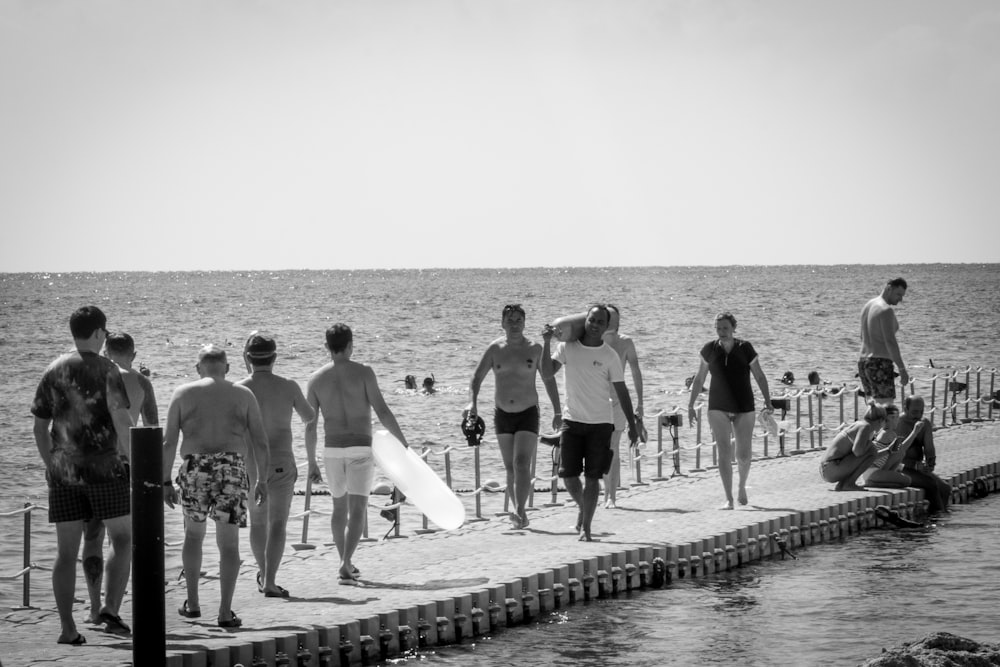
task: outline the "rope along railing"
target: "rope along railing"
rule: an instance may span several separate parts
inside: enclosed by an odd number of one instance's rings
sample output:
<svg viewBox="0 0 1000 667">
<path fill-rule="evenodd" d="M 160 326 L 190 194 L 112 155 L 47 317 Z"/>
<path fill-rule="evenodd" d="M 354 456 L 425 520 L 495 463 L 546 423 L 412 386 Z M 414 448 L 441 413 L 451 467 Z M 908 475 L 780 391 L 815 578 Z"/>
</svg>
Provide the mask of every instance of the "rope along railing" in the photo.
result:
<svg viewBox="0 0 1000 667">
<path fill-rule="evenodd" d="M 7 512 L 0 513 L 0 519 L 15 519 L 19 516 L 23 517 L 23 549 L 22 570 L 9 574 L 0 574 L 0 580 L 11 580 L 22 579 L 22 604 L 25 608 L 30 607 L 30 574 L 33 569 L 49 570 L 50 569 L 32 561 L 31 556 L 31 536 L 32 514 L 34 510 L 48 511 L 47 507 L 30 503 L 25 503 L 23 508 Z"/>
<path fill-rule="evenodd" d="M 777 446 L 776 457 L 787 456 L 824 448 L 824 439 L 858 418 L 865 408 L 865 399 L 858 383 L 846 383 L 786 390 L 782 395 L 771 397 L 774 407 L 780 414 L 777 442 L 765 431 L 756 428 L 754 435 L 761 443 L 763 458 L 771 458 L 771 447 Z M 925 414 L 936 430 L 967 422 L 995 420 L 1000 412 L 1000 394 L 996 387 L 997 368 L 971 367 L 961 369 L 930 369 L 926 377 L 915 377 L 902 388 L 903 395 L 921 394 L 925 399 Z M 687 472 L 701 472 L 718 464 L 716 442 L 703 440 L 703 418 L 695 423 L 693 442 L 689 442 L 691 428 L 682 428 L 686 406 L 674 405 L 656 412 L 656 441 L 629 451 L 629 467 L 633 473 L 633 487 L 688 475 L 682 470 L 683 462 L 694 460 Z M 432 442 L 421 444 L 420 457 L 443 468 L 445 482 L 460 498 L 473 500 L 474 513 L 468 522 L 485 521 L 484 498 L 503 493 L 503 507 L 496 515 L 505 515 L 509 505 L 509 491 L 505 485 L 491 480 L 483 483 L 479 447 L 439 446 Z M 51 569 L 31 561 L 31 518 L 34 510 L 47 510 L 42 506 L 26 503 L 23 508 L 0 513 L 0 520 L 24 517 L 23 567 L 15 572 L 0 575 L 0 582 L 23 578 L 23 605 L 30 606 L 30 572 L 34 569 Z M 549 492 L 550 497 L 543 507 L 561 506 L 558 472 L 559 447 L 551 446 L 551 475 L 537 475 L 537 457 L 532 463 L 532 492 L 527 507 L 535 510 L 535 492 Z M 408 505 L 399 494 L 393 493 L 385 505 L 379 496 L 370 497 L 369 507 L 393 525 L 380 539 L 402 537 L 403 513 Z M 289 525 L 298 520 L 302 521 L 301 541 L 292 545 L 296 550 L 316 548 L 309 541 L 309 523 L 312 516 L 329 517 L 333 512 L 311 507 L 311 497 L 318 494 L 307 480 L 303 510 L 289 517 Z M 472 489 L 456 489 L 452 476 L 452 457 L 469 455 L 471 449 L 474 484 Z M 421 514 L 419 533 L 434 531 L 427 517 Z M 698 401 L 695 406 L 700 418 L 706 406 Z M 372 541 L 366 521 L 363 539 Z M 167 547 L 181 547 L 180 541 L 164 542 Z M 662 394 L 688 396 L 687 390 Z M 836 421 L 827 424 L 832 415 Z"/>
</svg>

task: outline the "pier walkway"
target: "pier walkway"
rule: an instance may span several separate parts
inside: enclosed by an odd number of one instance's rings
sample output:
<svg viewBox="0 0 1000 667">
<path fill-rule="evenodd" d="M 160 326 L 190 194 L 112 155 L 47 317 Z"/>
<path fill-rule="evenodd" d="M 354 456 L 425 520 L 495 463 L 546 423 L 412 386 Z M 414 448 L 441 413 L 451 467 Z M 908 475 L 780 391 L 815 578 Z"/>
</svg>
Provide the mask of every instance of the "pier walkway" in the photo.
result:
<svg viewBox="0 0 1000 667">
<path fill-rule="evenodd" d="M 819 450 L 788 456 L 754 460 L 748 487 L 749 505 L 730 511 L 720 509 L 724 499 L 717 471 L 711 469 L 654 481 L 619 492 L 617 510 L 598 509 L 594 522 L 594 542 L 578 542 L 574 527 L 577 511 L 564 492 L 558 498 L 566 504 L 546 506 L 547 494 L 536 492 L 528 529 L 514 530 L 506 518 L 490 513 L 488 520 L 470 521 L 456 531 L 415 534 L 420 521 L 411 507 L 400 538 L 363 542 L 355 558 L 364 587 L 339 586 L 337 549 L 321 541 L 330 537 L 327 522 L 313 518 L 316 548 L 293 550 L 294 523 L 277 581 L 292 593 L 289 599 L 266 598 L 257 592 L 254 566 L 244 533 L 243 563 L 233 605 L 244 627 L 229 631 L 215 626 L 218 587 L 214 539 L 206 539 L 205 577 L 201 601 L 204 618 L 188 620 L 175 613 L 186 595 L 176 569 L 167 571 L 166 620 L 168 666 L 334 665 L 369 664 L 424 646 L 449 644 L 533 620 L 539 614 L 580 601 L 656 585 L 680 577 L 699 577 L 763 558 L 781 558 L 782 548 L 796 551 L 883 525 L 876 507 L 884 504 L 906 517 L 920 511 L 923 493 L 915 489 L 836 492 L 818 477 Z M 78 647 L 56 645 L 60 624 L 50 595 L 33 600 L 33 607 L 0 612 L 0 663 L 7 667 L 53 665 L 109 667 L 132 664 L 132 640 L 105 633 L 99 626 L 79 624 L 88 644 Z M 1000 423 L 974 422 L 936 431 L 938 473 L 954 485 L 953 502 L 965 502 L 980 493 L 1000 491 Z M 77 619 L 88 616 L 82 574 L 78 582 Z M 128 595 L 121 616 L 135 627 L 137 614 Z M 318 496 L 314 506 L 330 502 Z"/>
</svg>

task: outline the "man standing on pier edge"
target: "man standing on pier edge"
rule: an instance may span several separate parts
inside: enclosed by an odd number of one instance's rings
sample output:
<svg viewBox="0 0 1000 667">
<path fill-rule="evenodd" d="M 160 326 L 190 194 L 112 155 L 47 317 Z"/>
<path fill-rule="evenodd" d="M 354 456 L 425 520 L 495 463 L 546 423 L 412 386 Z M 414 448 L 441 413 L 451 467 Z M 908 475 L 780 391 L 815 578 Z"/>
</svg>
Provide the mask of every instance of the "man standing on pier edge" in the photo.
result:
<svg viewBox="0 0 1000 667">
<path fill-rule="evenodd" d="M 861 313 L 861 347 L 858 365 L 858 375 L 865 395 L 882 405 L 891 405 L 895 398 L 895 374 L 894 363 L 897 368 L 902 386 L 909 384 L 909 376 L 901 357 L 896 337 L 898 322 L 892 307 L 901 303 L 907 290 L 907 282 L 898 276 L 887 283 L 881 294 L 866 303 Z"/>
</svg>

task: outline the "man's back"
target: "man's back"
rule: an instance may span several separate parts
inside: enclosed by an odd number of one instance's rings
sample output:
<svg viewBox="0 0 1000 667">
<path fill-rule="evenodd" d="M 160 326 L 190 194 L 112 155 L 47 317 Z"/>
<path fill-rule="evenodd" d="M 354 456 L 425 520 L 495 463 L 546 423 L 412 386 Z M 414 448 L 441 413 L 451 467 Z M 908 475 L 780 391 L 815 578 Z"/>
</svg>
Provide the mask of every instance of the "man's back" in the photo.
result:
<svg viewBox="0 0 1000 667">
<path fill-rule="evenodd" d="M 239 387 L 225 380 L 204 378 L 178 388 L 171 403 L 170 411 L 177 411 L 174 415 L 168 414 L 168 425 L 175 417 L 176 423 L 183 435 L 181 454 L 227 452 L 246 453 L 246 446 L 244 438 L 248 435 L 250 403 L 256 400 L 246 387 Z"/>
<path fill-rule="evenodd" d="M 259 406 L 271 451 L 286 450 L 291 451 L 292 441 L 291 421 L 293 410 L 299 409 L 300 415 L 308 406 L 298 385 L 293 380 L 287 379 L 269 372 L 256 372 L 235 384 L 249 388 L 255 397 Z"/>
<path fill-rule="evenodd" d="M 861 334 L 862 344 L 860 353 L 862 357 L 893 358 L 889 345 L 895 340 L 895 334 L 898 327 L 894 311 L 883 298 L 879 296 L 869 301 L 863 308 L 861 322 Z"/>
<path fill-rule="evenodd" d="M 158 425 L 157 411 L 150 380 L 135 369 L 120 368 L 121 374 L 129 400 L 129 413 L 133 424 L 138 426 L 140 415 L 145 426 L 154 426 Z"/>
<path fill-rule="evenodd" d="M 309 391 L 310 399 L 314 398 L 323 416 L 326 442 L 330 443 L 344 436 L 371 436 L 371 414 L 372 402 L 369 396 L 370 383 L 374 378 L 373 370 L 364 365 L 348 360 L 340 360 L 327 364 L 315 372 L 309 382 Z"/>
</svg>

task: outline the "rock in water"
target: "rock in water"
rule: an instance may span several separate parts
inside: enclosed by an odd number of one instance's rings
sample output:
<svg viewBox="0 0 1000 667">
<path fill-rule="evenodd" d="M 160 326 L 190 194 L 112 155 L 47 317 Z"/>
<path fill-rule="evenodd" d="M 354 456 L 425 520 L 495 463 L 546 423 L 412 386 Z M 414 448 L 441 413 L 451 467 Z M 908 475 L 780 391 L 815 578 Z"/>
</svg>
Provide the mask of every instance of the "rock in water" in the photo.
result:
<svg viewBox="0 0 1000 667">
<path fill-rule="evenodd" d="M 915 643 L 905 643 L 900 647 L 886 650 L 878 657 L 864 662 L 861 667 L 992 667 L 1000 665 L 1000 645 L 982 643 L 944 632 L 934 633 Z"/>
</svg>

